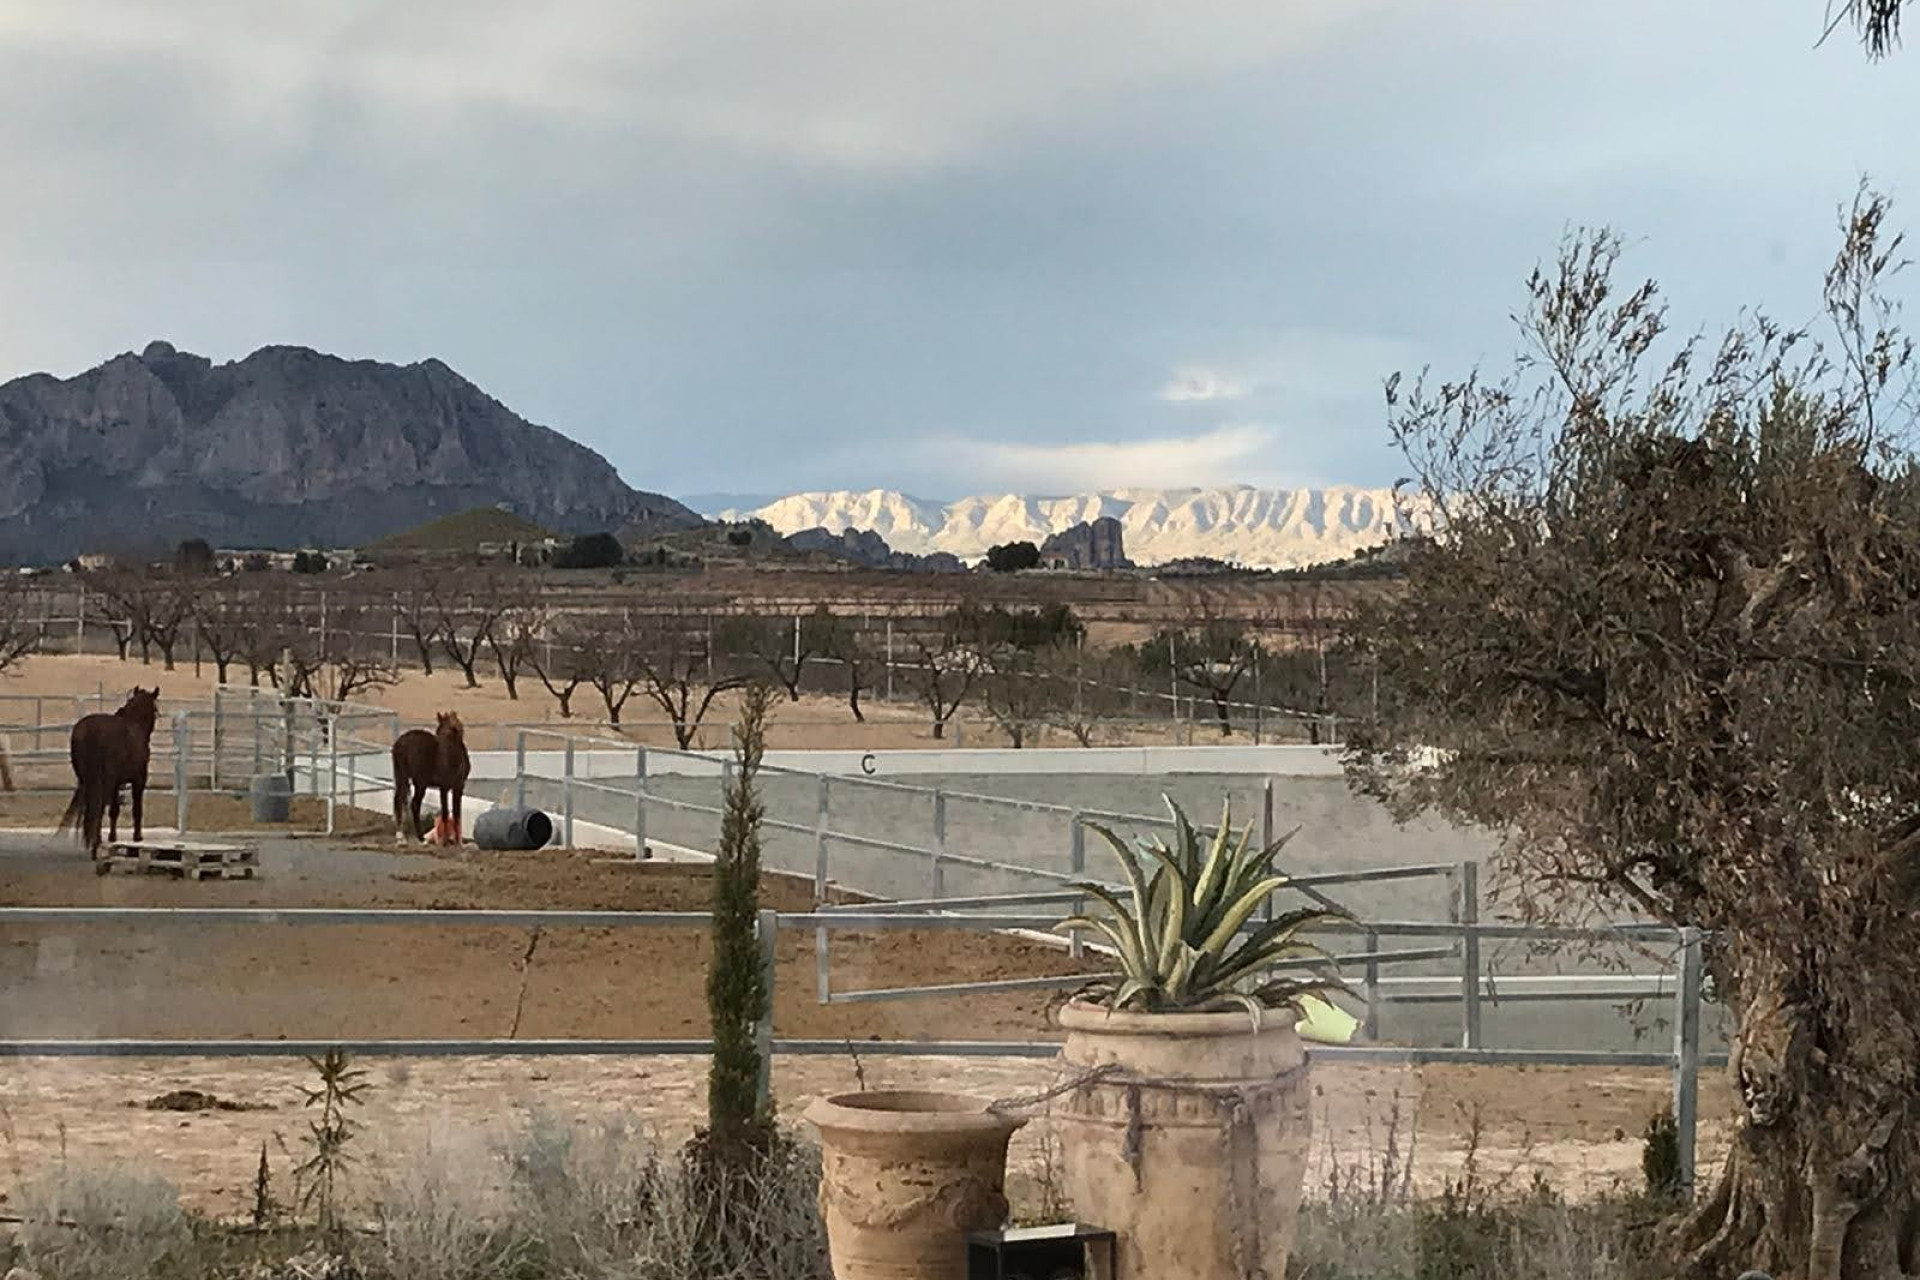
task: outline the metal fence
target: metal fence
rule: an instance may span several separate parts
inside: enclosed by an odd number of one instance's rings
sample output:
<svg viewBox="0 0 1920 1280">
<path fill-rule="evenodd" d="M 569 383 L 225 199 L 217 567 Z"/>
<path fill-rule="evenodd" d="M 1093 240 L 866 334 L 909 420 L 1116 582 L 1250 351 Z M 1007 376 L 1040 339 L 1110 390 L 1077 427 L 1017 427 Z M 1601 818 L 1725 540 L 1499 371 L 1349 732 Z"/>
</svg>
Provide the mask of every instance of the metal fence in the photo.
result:
<svg viewBox="0 0 1920 1280">
<path fill-rule="evenodd" d="M 699 928 L 711 923 L 701 912 L 535 911 L 293 908 L 152 908 L 0 907 L 0 925 L 168 927 L 377 925 L 427 927 L 493 926 L 546 930 L 570 928 Z M 275 1057 L 313 1055 L 333 1046 L 370 1056 L 708 1055 L 713 1043 L 705 1039 L 586 1040 L 312 1040 L 0 1039 L 0 1057 Z M 1682 1179 L 1690 1187 L 1694 1176 L 1699 1071 L 1724 1057 L 1701 1053 L 1701 935 L 1696 931 L 1668 932 L 1681 948 L 1680 980 L 1674 993 L 1675 1035 L 1671 1051 L 1633 1054 L 1508 1049 L 1375 1046 L 1313 1047 L 1315 1059 L 1409 1064 L 1464 1063 L 1489 1065 L 1658 1067 L 1671 1069 Z M 769 1097 L 772 1060 L 777 1055 L 837 1055 L 849 1051 L 845 1039 L 780 1039 L 773 1022 L 776 940 L 781 928 L 816 931 L 953 930 L 997 932 L 1012 928 L 1049 926 L 1053 918 L 891 910 L 879 906 L 758 915 L 759 960 L 770 998 L 755 1035 L 762 1052 L 761 1097 Z M 864 1055 L 1051 1057 L 1060 1047 L 1053 1041 L 862 1041 L 857 1048 Z M 1406 931 L 1433 937 L 1441 925 L 1367 925 L 1375 933 Z M 1558 936 L 1615 935 L 1624 931 L 1559 930 Z M 1499 926 L 1455 926 L 1465 936 L 1495 932 Z M 920 995 L 953 993 L 932 989 Z"/>
<path fill-rule="evenodd" d="M 1699 1069 L 1722 1056 L 1704 1054 L 1700 935 L 1644 925 L 1586 931 L 1483 922 L 1476 864 L 1447 863 L 1297 876 L 1286 891 L 1331 906 L 1369 885 L 1397 882 L 1436 885 L 1431 919 L 1372 919 L 1336 930 L 1346 945 L 1340 956 L 1366 999 L 1369 1033 L 1393 1006 L 1456 1005 L 1459 1021 L 1451 1043 L 1316 1049 L 1327 1060 L 1669 1068 L 1686 1172 L 1691 1175 Z M 831 935 L 844 931 L 953 929 L 1033 936 L 1059 918 L 1018 909 L 1075 902 L 1069 883 L 1089 878 L 1087 838 L 1101 824 L 1124 835 L 1169 829 L 1172 820 L 767 766 L 762 770 L 764 866 L 812 879 L 815 911 L 761 915 L 762 948 L 771 981 L 771 939 L 781 927 L 813 930 L 818 1000 L 836 1003 L 962 995 L 973 992 L 1072 985 L 1086 975 L 919 987 L 836 989 L 831 980 Z M 282 698 L 261 690 L 235 689 L 170 716 L 155 738 L 156 766 L 171 772 L 179 829 L 188 829 L 192 793 L 235 789 L 264 772 L 285 772 L 298 792 L 324 802 L 328 831 L 348 811 L 388 809 L 392 792 L 388 750 L 400 727 L 396 714 L 382 707 Z M 560 843 L 574 847 L 587 826 L 630 844 L 635 857 L 657 847 L 707 855 L 717 848 L 721 793 L 734 766 L 712 755 L 529 729 L 516 731 L 511 760 L 480 759 L 468 789 L 477 802 L 535 803 L 557 815 Z M 531 928 L 703 926 L 706 913 L 5 908 L 0 923 L 505 925 Z M 1674 1038 L 1670 1051 L 1490 1048 L 1483 1033 L 1484 1012 L 1507 1002 L 1644 1002 L 1668 1002 Z M 1673 957 L 1656 972 L 1493 979 L 1481 949 L 1500 941 L 1669 947 Z M 567 1041 L 409 1040 L 348 1043 L 368 1054 L 706 1054 L 705 1040 Z M 205 1056 L 297 1054 L 325 1046 L 301 1041 L 13 1041 L 0 1042 L 0 1054 Z M 862 1042 L 862 1053 L 1051 1055 L 1053 1042 Z M 840 1053 L 845 1042 L 779 1039 L 769 1022 L 761 1036 L 774 1053 Z M 53 699 L 35 708 L 28 758 L 65 751 L 46 742 Z M 1270 783 L 1254 822 L 1264 840 L 1275 835 Z M 1077 938 L 1067 943 L 1076 957 L 1100 951 Z M 847 889 L 878 901 L 836 904 Z M 17 739 L 29 722 L 22 712 L 6 728 Z"/>
</svg>

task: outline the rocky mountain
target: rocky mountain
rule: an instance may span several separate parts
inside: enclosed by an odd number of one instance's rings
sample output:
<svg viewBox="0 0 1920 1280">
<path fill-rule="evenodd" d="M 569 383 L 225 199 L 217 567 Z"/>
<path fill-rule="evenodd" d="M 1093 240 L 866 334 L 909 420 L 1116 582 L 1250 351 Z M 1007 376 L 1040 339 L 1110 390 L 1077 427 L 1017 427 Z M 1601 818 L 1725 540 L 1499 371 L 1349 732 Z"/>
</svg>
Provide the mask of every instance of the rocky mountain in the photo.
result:
<svg viewBox="0 0 1920 1280">
<path fill-rule="evenodd" d="M 653 524 L 665 528 L 698 526 L 701 518 L 675 500 L 631 489 L 602 456 L 548 428 L 528 423 L 437 359 L 404 366 L 330 356 L 300 347 L 274 346 L 222 365 L 156 341 L 139 354 L 123 354 L 71 379 L 35 374 L 0 385 L 0 559 L 51 563 L 87 551 L 146 553 L 194 536 L 222 546 L 360 545 L 413 527 L 436 516 L 496 505 L 555 532 L 585 532 Z"/>
<path fill-rule="evenodd" d="M 1093 521 L 1080 523 L 1050 536 L 1039 548 L 1044 559 L 1058 558 L 1071 570 L 1119 570 L 1133 567 L 1124 550 L 1124 526 L 1115 517 L 1103 516 Z"/>
<path fill-rule="evenodd" d="M 748 511 L 784 534 L 817 527 L 836 533 L 850 528 L 876 531 L 893 549 L 922 554 L 944 550 L 971 562 L 984 556 L 989 547 L 1018 540 L 1039 543 L 1076 525 L 1111 518 L 1119 523 L 1128 557 L 1146 566 L 1202 556 L 1251 568 L 1295 568 L 1344 559 L 1406 531 L 1389 489 L 1341 488 L 1290 490 L 1226 487 L 1207 489 L 1126 489 L 1050 498 L 1010 495 L 978 496 L 950 503 L 929 502 L 891 491 L 803 493 Z"/>
<path fill-rule="evenodd" d="M 967 566 L 951 553 L 937 552 L 923 555 L 893 550 L 878 534 L 869 530 L 847 529 L 836 532 L 817 527 L 798 531 L 786 536 L 787 543 L 797 551 L 822 554 L 858 566 L 906 572 L 942 573 L 963 572 Z"/>
</svg>

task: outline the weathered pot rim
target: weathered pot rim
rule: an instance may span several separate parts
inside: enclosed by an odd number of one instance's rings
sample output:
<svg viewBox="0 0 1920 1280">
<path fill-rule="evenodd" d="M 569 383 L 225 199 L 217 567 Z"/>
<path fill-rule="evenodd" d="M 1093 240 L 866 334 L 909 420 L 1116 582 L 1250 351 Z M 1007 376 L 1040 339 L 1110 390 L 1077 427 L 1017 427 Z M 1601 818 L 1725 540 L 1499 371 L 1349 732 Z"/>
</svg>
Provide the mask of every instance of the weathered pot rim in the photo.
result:
<svg viewBox="0 0 1920 1280">
<path fill-rule="evenodd" d="M 1011 1134 L 1026 1122 L 1025 1118 L 991 1111 L 987 1099 L 947 1092 L 902 1090 L 898 1091 L 868 1091 L 827 1096 L 814 1100 L 803 1117 L 823 1133 L 829 1131 L 881 1134 Z"/>
<path fill-rule="evenodd" d="M 1111 1010 L 1091 1000 L 1073 999 L 1061 1007 L 1055 1015 L 1060 1026 L 1069 1031 L 1135 1036 L 1161 1036 L 1173 1038 L 1221 1038 L 1233 1036 L 1298 1038 L 1295 1025 L 1298 1015 L 1285 1008 L 1268 1009 L 1256 1033 L 1249 1014 L 1243 1010 L 1212 1012 L 1147 1012 Z"/>
</svg>

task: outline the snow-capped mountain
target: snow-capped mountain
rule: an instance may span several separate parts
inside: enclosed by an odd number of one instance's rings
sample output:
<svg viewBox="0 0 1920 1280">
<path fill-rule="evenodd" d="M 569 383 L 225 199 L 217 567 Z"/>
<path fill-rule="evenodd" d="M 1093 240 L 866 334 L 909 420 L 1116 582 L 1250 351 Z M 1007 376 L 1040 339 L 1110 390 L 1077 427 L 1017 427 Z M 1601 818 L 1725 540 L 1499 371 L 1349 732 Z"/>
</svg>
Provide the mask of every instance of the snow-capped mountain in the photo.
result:
<svg viewBox="0 0 1920 1280">
<path fill-rule="evenodd" d="M 1106 515 L 1122 522 L 1126 555 L 1137 564 L 1152 565 L 1190 557 L 1206 557 L 1256 568 L 1292 568 L 1342 559 L 1388 540 L 1398 529 L 1391 489 L 1341 488 L 1287 490 L 1224 487 L 1205 489 L 1124 489 L 1062 497 L 978 496 L 942 504 L 888 491 L 798 493 L 752 509 L 731 509 L 712 513 L 721 519 L 759 518 L 784 535 L 818 527 L 837 533 L 850 528 L 878 532 L 894 550 L 923 554 L 944 550 L 969 561 L 984 556 L 990 546 L 1015 541 L 1042 542 L 1050 535 Z"/>
</svg>

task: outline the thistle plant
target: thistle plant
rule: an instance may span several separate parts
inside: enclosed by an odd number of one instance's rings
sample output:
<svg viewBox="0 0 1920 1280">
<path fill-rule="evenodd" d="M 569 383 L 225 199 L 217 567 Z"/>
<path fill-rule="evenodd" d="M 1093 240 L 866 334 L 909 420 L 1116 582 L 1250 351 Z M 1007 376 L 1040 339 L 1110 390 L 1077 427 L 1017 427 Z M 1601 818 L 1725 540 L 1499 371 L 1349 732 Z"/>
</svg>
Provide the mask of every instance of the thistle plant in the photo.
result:
<svg viewBox="0 0 1920 1280">
<path fill-rule="evenodd" d="M 1157 835 L 1141 838 L 1133 848 L 1107 828 L 1087 824 L 1112 846 L 1125 873 L 1131 901 L 1096 883 L 1074 884 L 1103 910 L 1062 920 L 1056 931 L 1082 930 L 1102 935 L 1117 953 L 1121 975 L 1094 983 L 1085 994 L 1115 1010 L 1209 1012 L 1239 1007 L 1249 1012 L 1257 1028 L 1266 1009 L 1297 1007 L 1301 998 L 1344 988 L 1326 951 L 1299 938 L 1306 929 L 1352 918 L 1342 912 L 1315 907 L 1293 910 L 1254 925 L 1257 908 L 1289 881 L 1271 865 L 1294 832 L 1264 847 L 1255 846 L 1251 823 L 1234 839 L 1229 804 L 1213 839 L 1206 842 L 1171 798 L 1165 800 L 1175 826 L 1173 848 Z M 1275 975 L 1274 966 L 1303 960 L 1319 962 L 1296 974 Z"/>
</svg>

